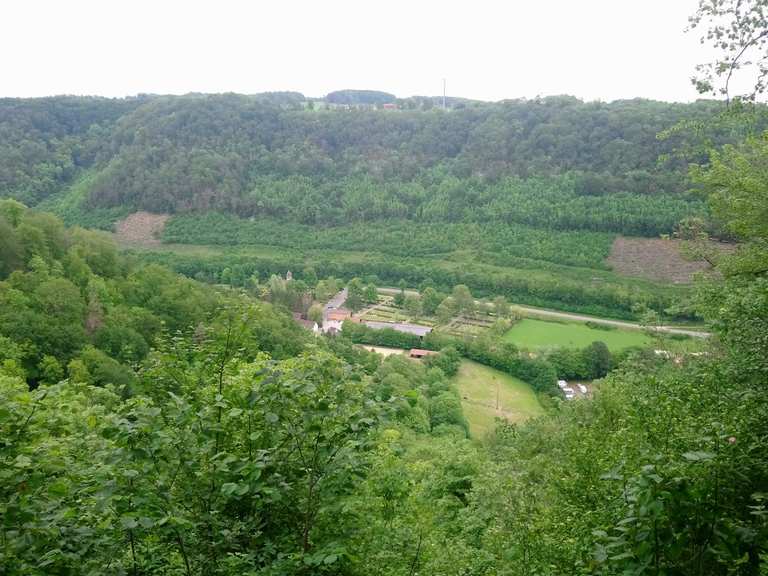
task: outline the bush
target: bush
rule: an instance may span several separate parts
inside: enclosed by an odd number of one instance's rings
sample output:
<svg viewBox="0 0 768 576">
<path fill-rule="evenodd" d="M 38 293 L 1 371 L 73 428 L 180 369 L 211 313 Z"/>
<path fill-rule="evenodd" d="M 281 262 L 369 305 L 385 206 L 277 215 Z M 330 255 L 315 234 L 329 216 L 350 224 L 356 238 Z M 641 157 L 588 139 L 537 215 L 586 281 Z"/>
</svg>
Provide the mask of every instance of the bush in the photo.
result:
<svg viewBox="0 0 768 576">
<path fill-rule="evenodd" d="M 464 430 L 465 436 L 468 436 L 468 424 L 464 417 L 460 400 L 457 395 L 452 392 L 445 392 L 431 400 L 429 408 L 429 418 L 431 430 L 434 431 L 441 425 L 452 425 L 457 426 Z"/>
<path fill-rule="evenodd" d="M 439 354 L 426 357 L 426 364 L 430 367 L 438 367 L 447 376 L 454 376 L 458 371 L 461 361 L 461 355 L 456 349 L 451 347 L 441 349 Z"/>
<path fill-rule="evenodd" d="M 616 326 L 600 323 L 592 321 L 588 321 L 584 324 L 588 327 L 593 329 L 600 330 L 609 331 L 616 330 Z"/>
<path fill-rule="evenodd" d="M 613 365 L 613 358 L 605 343 L 601 341 L 595 341 L 582 351 L 583 360 L 589 380 L 604 377 L 611 369 Z"/>
<path fill-rule="evenodd" d="M 111 358 L 102 351 L 92 346 L 88 346 L 80 354 L 79 359 L 85 369 L 84 375 L 87 379 L 86 382 L 99 386 L 103 386 L 107 384 L 112 384 L 119 388 L 124 388 L 128 393 L 135 382 L 135 377 L 131 369 L 123 365 Z"/>
<path fill-rule="evenodd" d="M 407 349 L 418 347 L 422 344 L 421 338 L 415 335 L 402 332 L 389 328 L 379 329 L 375 329 L 356 322 L 348 321 L 343 322 L 343 334 L 355 343 Z"/>
</svg>

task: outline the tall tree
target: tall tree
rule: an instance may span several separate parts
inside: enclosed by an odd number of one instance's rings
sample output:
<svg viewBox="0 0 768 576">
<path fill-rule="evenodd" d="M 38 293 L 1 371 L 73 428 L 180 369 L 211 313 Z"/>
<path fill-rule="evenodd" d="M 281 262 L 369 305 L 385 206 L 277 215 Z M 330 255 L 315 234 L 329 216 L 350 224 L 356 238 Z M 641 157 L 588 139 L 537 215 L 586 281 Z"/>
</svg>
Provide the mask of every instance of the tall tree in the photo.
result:
<svg viewBox="0 0 768 576">
<path fill-rule="evenodd" d="M 723 96 L 728 101 L 735 97 L 741 100 L 754 101 L 766 91 L 768 74 L 768 0 L 700 0 L 698 10 L 690 19 L 690 29 L 702 29 L 701 44 L 711 44 L 717 55 L 714 61 L 698 65 L 696 69 L 697 75 L 691 80 L 700 92 Z M 744 92 L 733 95 L 734 81 Z"/>
</svg>

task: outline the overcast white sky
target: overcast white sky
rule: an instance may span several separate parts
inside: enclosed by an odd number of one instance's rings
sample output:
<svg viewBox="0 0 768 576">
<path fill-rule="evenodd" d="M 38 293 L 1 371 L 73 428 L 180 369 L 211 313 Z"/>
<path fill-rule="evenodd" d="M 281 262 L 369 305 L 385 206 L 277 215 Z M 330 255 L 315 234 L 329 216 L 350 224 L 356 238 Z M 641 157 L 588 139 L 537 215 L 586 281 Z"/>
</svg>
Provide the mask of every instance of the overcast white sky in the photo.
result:
<svg viewBox="0 0 768 576">
<path fill-rule="evenodd" d="M 489 100 L 556 94 L 572 94 L 587 100 L 641 97 L 674 101 L 688 101 L 697 98 L 689 80 L 695 64 L 707 58 L 695 34 L 684 34 L 688 16 L 695 11 L 697 0 L 475 0 L 460 2 L 424 0 L 250 0 L 187 1 L 169 0 L 2 0 L 0 7 L 0 96 L 41 96 L 57 94 L 90 94 L 117 96 L 150 93 L 298 91 L 313 97 L 341 88 L 380 89 L 400 96 L 440 94 L 446 77 L 449 95 Z"/>
</svg>

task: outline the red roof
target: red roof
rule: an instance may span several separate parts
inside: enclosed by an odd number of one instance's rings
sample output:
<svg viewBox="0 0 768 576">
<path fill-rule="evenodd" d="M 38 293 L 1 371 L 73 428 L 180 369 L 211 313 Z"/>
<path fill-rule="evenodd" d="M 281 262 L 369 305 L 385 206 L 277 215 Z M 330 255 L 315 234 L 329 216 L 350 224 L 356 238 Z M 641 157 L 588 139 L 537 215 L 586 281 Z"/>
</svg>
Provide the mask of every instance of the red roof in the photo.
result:
<svg viewBox="0 0 768 576">
<path fill-rule="evenodd" d="M 409 353 L 410 358 L 411 357 L 420 357 L 432 355 L 436 354 L 436 352 L 435 351 L 420 349 L 411 349 Z"/>
<path fill-rule="evenodd" d="M 328 320 L 343 320 L 347 319 L 351 317 L 351 311 L 342 309 L 332 310 L 332 311 L 328 312 L 327 317 Z"/>
</svg>

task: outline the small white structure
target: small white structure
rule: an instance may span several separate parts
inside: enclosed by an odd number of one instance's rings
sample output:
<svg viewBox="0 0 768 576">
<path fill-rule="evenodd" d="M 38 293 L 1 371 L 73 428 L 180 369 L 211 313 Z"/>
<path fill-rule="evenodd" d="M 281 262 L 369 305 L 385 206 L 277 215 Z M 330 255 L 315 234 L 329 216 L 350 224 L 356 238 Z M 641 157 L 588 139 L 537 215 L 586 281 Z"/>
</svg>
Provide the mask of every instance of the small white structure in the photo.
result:
<svg viewBox="0 0 768 576">
<path fill-rule="evenodd" d="M 329 333 L 340 332 L 342 329 L 343 321 L 337 320 L 324 320 L 322 327 L 322 331 L 325 333 Z"/>
<path fill-rule="evenodd" d="M 567 381 L 563 380 L 558 380 L 557 385 L 558 383 L 559 388 L 564 389 L 566 389 L 567 385 L 568 385 Z"/>
<path fill-rule="evenodd" d="M 578 384 L 578 387 L 582 394 L 587 394 L 587 387 L 583 384 Z"/>
</svg>

